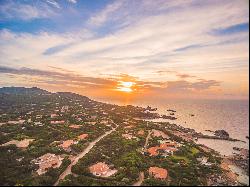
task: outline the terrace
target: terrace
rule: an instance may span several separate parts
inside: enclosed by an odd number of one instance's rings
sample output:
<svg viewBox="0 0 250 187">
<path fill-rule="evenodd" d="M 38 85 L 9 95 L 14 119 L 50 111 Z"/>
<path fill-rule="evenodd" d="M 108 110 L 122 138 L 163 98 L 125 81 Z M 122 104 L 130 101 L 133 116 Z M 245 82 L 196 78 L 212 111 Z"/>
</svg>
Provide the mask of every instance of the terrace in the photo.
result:
<svg viewBox="0 0 250 187">
<path fill-rule="evenodd" d="M 94 175 L 97 176 L 104 177 L 108 177 L 113 175 L 118 171 L 114 169 L 112 171 L 107 164 L 102 162 L 99 162 L 89 167 L 90 172 Z"/>
</svg>

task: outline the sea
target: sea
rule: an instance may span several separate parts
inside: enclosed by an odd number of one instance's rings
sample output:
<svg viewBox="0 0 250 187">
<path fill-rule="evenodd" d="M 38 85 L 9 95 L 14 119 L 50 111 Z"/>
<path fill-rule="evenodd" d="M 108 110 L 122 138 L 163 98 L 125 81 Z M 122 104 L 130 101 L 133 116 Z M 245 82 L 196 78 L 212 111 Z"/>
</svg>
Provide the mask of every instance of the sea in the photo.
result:
<svg viewBox="0 0 250 187">
<path fill-rule="evenodd" d="M 171 120 L 157 119 L 153 121 L 165 121 L 186 127 L 194 129 L 198 132 L 201 132 L 205 134 L 212 134 L 206 130 L 225 130 L 229 133 L 230 137 L 238 139 L 245 142 L 234 142 L 222 140 L 206 139 L 198 139 L 197 143 L 205 145 L 213 149 L 218 152 L 222 155 L 228 156 L 238 151 L 233 150 L 233 147 L 237 147 L 249 149 L 249 139 L 246 137 L 249 136 L 249 100 L 217 100 L 181 99 L 159 100 L 153 98 L 149 100 L 132 100 L 128 101 L 116 100 L 109 100 L 105 99 L 103 102 L 116 104 L 121 105 L 126 105 L 130 104 L 136 106 L 140 106 L 145 107 L 149 106 L 157 108 L 157 113 L 169 115 L 168 109 L 175 110 L 176 112 L 175 114 L 176 120 Z"/>
</svg>

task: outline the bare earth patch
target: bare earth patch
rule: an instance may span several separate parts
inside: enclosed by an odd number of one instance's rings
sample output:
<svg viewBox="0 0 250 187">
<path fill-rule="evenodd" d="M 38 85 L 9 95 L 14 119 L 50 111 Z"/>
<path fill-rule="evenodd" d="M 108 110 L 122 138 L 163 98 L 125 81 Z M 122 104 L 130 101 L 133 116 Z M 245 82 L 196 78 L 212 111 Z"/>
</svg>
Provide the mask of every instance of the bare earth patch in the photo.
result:
<svg viewBox="0 0 250 187">
<path fill-rule="evenodd" d="M 21 148 L 27 148 L 32 141 L 34 141 L 34 139 L 25 139 L 20 141 L 16 140 L 12 140 L 8 142 L 1 145 L 1 146 L 16 145 L 16 147 Z"/>
</svg>

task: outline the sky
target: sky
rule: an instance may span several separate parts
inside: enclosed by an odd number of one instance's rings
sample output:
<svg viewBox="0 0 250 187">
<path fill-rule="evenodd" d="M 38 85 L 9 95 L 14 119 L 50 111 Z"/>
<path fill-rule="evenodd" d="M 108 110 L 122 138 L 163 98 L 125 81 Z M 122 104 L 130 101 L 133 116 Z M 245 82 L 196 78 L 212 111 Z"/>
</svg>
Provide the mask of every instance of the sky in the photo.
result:
<svg viewBox="0 0 250 187">
<path fill-rule="evenodd" d="M 39 87 L 51 91 L 71 91 L 94 98 L 121 98 L 125 97 L 142 98 L 150 98 L 155 97 L 161 99 L 175 98 L 226 99 L 249 99 L 249 0 L 243 0 L 107 0 L 0 0 L 0 87 L 11 86 Z"/>
</svg>

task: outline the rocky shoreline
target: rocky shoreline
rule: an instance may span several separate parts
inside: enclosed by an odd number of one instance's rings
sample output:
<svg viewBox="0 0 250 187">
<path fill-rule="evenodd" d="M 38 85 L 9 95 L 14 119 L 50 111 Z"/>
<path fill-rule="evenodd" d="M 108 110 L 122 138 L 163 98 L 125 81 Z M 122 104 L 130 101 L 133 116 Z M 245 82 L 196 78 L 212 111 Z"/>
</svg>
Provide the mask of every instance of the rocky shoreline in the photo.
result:
<svg viewBox="0 0 250 187">
<path fill-rule="evenodd" d="M 232 185 L 250 185 L 246 181 L 242 182 L 239 178 L 240 176 L 241 175 L 229 168 L 232 167 L 236 167 L 241 169 L 246 177 L 249 177 L 249 150 L 247 149 L 242 148 L 234 147 L 234 150 L 240 152 L 230 156 L 223 156 L 218 153 L 222 159 L 222 161 L 221 168 L 223 172 L 220 176 L 220 174 L 212 176 L 208 179 L 208 183 L 211 185 L 221 185 L 226 183 Z M 221 140 L 235 142 L 241 142 L 246 143 L 246 141 L 245 141 L 230 137 L 229 133 L 226 130 L 222 129 L 213 131 L 211 130 L 204 130 L 211 133 L 213 133 L 213 135 L 207 135 L 200 132 L 197 132 L 193 129 L 184 127 L 179 125 L 178 128 L 181 132 L 189 135 L 193 137 L 194 140 L 203 139 L 208 139 Z M 164 115 L 160 115 L 158 114 L 153 117 L 153 119 L 160 119 L 158 118 L 174 120 L 178 118 L 174 116 L 176 112 L 177 111 L 169 109 L 166 111 L 171 112 L 170 116 Z M 202 145 L 208 149 L 206 150 L 210 150 L 214 151 L 214 150 L 204 145 Z M 189 115 L 193 117 L 195 115 Z M 249 139 L 248 135 L 246 138 Z"/>
</svg>

